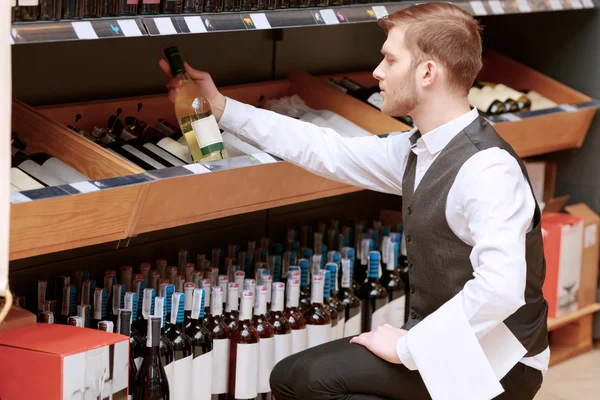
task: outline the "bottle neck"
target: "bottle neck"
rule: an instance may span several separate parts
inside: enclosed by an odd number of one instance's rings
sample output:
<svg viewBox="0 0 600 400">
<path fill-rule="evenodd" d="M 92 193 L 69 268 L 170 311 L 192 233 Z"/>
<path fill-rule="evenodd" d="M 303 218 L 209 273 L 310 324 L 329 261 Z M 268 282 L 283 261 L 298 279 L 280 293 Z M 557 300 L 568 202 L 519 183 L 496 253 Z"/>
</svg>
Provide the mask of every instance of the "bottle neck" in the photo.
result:
<svg viewBox="0 0 600 400">
<path fill-rule="evenodd" d="M 323 298 L 324 290 L 323 281 L 316 281 L 316 279 L 313 283 L 311 293 L 311 301 L 312 303 L 321 304 L 323 303 Z"/>
<path fill-rule="evenodd" d="M 180 71 L 174 75 L 174 78 L 185 82 L 190 81 L 192 81 L 191 80 L 186 71 Z"/>
<path fill-rule="evenodd" d="M 250 295 L 250 297 L 243 297 L 241 302 L 240 317 L 239 316 L 240 321 L 244 321 L 249 320 L 252 318 L 252 305 L 253 299 Z"/>
</svg>

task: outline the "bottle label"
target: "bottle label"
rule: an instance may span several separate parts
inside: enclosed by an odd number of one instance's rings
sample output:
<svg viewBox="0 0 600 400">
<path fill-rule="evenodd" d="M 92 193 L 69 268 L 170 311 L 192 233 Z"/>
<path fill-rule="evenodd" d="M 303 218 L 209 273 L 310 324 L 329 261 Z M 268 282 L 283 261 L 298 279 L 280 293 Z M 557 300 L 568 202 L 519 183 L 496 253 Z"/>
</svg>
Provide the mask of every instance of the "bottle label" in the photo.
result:
<svg viewBox="0 0 600 400">
<path fill-rule="evenodd" d="M 193 163 L 193 160 L 189 151 L 187 145 L 179 143 L 171 138 L 167 137 L 160 140 L 157 144 L 157 146 L 163 149 L 189 164 Z"/>
<path fill-rule="evenodd" d="M 156 145 L 152 143 L 144 143 L 143 147 L 160 157 L 169 163 L 175 166 L 181 166 L 185 165 L 185 163 L 167 152 Z"/>
<path fill-rule="evenodd" d="M 278 362 L 292 354 L 292 333 L 276 335 L 274 337 L 274 347 L 275 345 L 274 354 L 274 362 L 273 366 L 277 364 Z"/>
<path fill-rule="evenodd" d="M 49 171 L 54 175 L 58 177 L 68 183 L 74 183 L 78 182 L 89 181 L 90 178 L 80 173 L 76 170 L 53 156 L 43 163 L 43 167 Z"/>
<path fill-rule="evenodd" d="M 213 351 L 211 351 L 193 359 L 192 380 L 193 391 L 191 393 L 191 398 L 194 400 L 207 400 L 211 398 L 212 371 L 213 355 Z"/>
<path fill-rule="evenodd" d="M 343 259 L 342 262 L 342 276 L 341 287 L 344 288 L 349 288 L 351 283 L 350 280 L 350 260 L 348 259 Z"/>
<path fill-rule="evenodd" d="M 302 328 L 304 329 L 292 330 L 292 354 L 295 354 L 299 352 L 303 351 L 307 349 L 307 328 Z"/>
<path fill-rule="evenodd" d="M 235 398 L 244 399 L 254 399 L 258 393 L 258 374 L 259 352 L 259 343 L 252 344 L 237 344 L 235 387 Z"/>
<path fill-rule="evenodd" d="M 223 141 L 221 133 L 214 115 L 209 116 L 195 121 L 191 124 L 197 141 L 201 151 L 203 155 L 208 154 L 206 147 L 218 143 L 222 143 Z"/>
<path fill-rule="evenodd" d="M 269 382 L 269 378 L 274 365 L 274 361 L 275 341 L 274 336 L 270 338 L 260 338 L 259 347 L 259 357 L 258 380 L 258 393 L 267 393 L 271 391 Z"/>
<path fill-rule="evenodd" d="M 369 97 L 366 102 L 374 106 L 379 109 L 381 109 L 383 104 L 384 100 L 380 93 L 376 92 L 369 96 Z"/>
<path fill-rule="evenodd" d="M 362 334 L 361 333 L 361 323 L 362 319 L 360 311 L 359 313 L 348 320 L 346 322 L 344 328 L 344 337 L 348 337 L 358 335 Z"/>
<path fill-rule="evenodd" d="M 57 186 L 66 184 L 67 183 L 51 174 L 52 173 L 33 161 L 27 160 L 19 164 L 18 168 L 32 176 L 42 182 L 49 186 Z"/>
<path fill-rule="evenodd" d="M 404 325 L 405 317 L 405 312 L 406 296 L 402 296 L 393 300 L 389 304 L 389 324 L 396 328 L 400 328 Z"/>
<path fill-rule="evenodd" d="M 307 337 L 308 335 L 307 344 L 307 348 L 311 348 L 328 342 L 330 341 L 330 335 L 332 327 L 330 323 L 325 325 L 307 325 Z"/>
<path fill-rule="evenodd" d="M 193 359 L 192 354 L 182 359 L 178 360 L 173 363 L 174 375 L 174 379 L 173 384 L 169 385 L 172 400 L 188 400 L 190 395 L 192 386 L 191 379 L 192 377 L 190 373 L 193 367 Z"/>
<path fill-rule="evenodd" d="M 120 147 L 124 150 L 143 161 L 153 167 L 157 169 L 162 169 L 166 168 L 166 167 L 153 159 L 132 146 L 128 144 L 127 144 Z"/>
<path fill-rule="evenodd" d="M 212 369 L 213 373 L 212 377 L 211 394 L 222 394 L 227 392 L 229 364 L 229 351 L 230 339 L 217 339 L 213 341 L 213 360 Z"/>
<path fill-rule="evenodd" d="M 388 323 L 389 319 L 389 304 L 386 304 L 375 311 L 372 316 L 371 325 L 371 330 L 375 330 L 376 328 L 385 324 Z"/>
<path fill-rule="evenodd" d="M 174 391 L 175 373 L 174 367 L 175 363 L 176 362 L 171 362 L 171 363 L 165 366 L 164 365 L 164 370 L 167 377 L 167 379 L 169 383 L 169 388 L 170 398 L 176 400 L 173 396 Z"/>
<path fill-rule="evenodd" d="M 17 168 L 12 167 L 10 173 L 10 180 L 12 184 L 18 187 L 21 191 L 39 189 L 44 188 L 44 186 L 35 180 L 24 172 Z"/>
</svg>

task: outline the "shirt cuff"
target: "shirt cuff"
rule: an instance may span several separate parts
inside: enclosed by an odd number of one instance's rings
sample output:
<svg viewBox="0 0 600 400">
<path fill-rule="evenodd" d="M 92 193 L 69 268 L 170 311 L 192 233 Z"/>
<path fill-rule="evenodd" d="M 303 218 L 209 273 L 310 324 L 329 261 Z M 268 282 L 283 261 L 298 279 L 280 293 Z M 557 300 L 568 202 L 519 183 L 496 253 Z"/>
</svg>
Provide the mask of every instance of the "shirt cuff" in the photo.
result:
<svg viewBox="0 0 600 400">
<path fill-rule="evenodd" d="M 241 131 L 243 126 L 246 122 L 250 113 L 248 112 L 247 107 L 252 107 L 231 98 L 227 97 L 224 110 L 218 124 L 222 130 L 232 132 L 237 132 Z"/>
<path fill-rule="evenodd" d="M 397 354 L 401 362 L 410 370 L 417 370 L 417 367 L 408 347 L 407 340 L 408 333 L 398 339 L 397 344 Z"/>
</svg>

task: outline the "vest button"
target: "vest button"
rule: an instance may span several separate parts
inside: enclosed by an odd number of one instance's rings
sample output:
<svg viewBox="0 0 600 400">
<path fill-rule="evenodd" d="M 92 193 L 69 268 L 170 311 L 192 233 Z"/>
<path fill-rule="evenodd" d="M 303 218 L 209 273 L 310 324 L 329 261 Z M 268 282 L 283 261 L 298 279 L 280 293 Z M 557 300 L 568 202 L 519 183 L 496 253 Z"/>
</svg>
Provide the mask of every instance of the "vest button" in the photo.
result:
<svg viewBox="0 0 600 400">
<path fill-rule="evenodd" d="M 416 313 L 415 312 L 411 312 L 411 314 L 410 315 L 412 319 L 416 319 Z"/>
<path fill-rule="evenodd" d="M 413 294 L 415 293 L 415 289 L 414 285 L 410 285 L 410 293 Z"/>
<path fill-rule="evenodd" d="M 406 241 L 409 242 L 411 242 L 411 236 L 409 235 L 406 236 Z"/>
</svg>

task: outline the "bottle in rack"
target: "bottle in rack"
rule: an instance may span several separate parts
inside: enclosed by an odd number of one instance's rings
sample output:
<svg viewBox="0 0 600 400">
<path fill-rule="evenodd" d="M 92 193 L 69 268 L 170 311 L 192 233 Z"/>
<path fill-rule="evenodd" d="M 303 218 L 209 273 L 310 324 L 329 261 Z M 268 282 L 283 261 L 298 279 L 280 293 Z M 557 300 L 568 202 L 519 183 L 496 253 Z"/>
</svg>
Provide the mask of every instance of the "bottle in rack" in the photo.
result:
<svg viewBox="0 0 600 400">
<path fill-rule="evenodd" d="M 68 183 L 59 178 L 50 171 L 29 158 L 25 153 L 19 151 L 14 153 L 12 157 L 11 166 L 13 169 L 17 168 L 36 180 L 44 186 L 56 186 L 68 184 Z M 27 184 L 27 186 L 37 186 L 29 180 L 22 178 L 21 180 L 15 181 L 17 187 L 21 188 L 20 184 Z M 11 178 L 13 178 L 13 174 L 11 172 Z M 22 190 L 26 190 L 24 187 Z"/>
<path fill-rule="evenodd" d="M 138 0 L 119 0 L 119 6 L 118 15 L 121 16 L 134 16 L 138 14 Z"/>
<path fill-rule="evenodd" d="M 60 20 L 62 12 L 62 0 L 40 0 L 40 15 L 39 19 L 44 21 L 51 20 Z"/>
<path fill-rule="evenodd" d="M 63 287 L 63 292 L 62 297 L 63 301 L 61 307 L 62 308 L 60 320 L 58 322 L 62 324 L 67 324 L 67 319 L 71 316 L 75 316 L 77 312 L 76 291 L 76 286 L 70 284 Z"/>
<path fill-rule="evenodd" d="M 367 280 L 362 288 L 362 332 L 368 332 L 387 323 L 389 319 L 388 294 L 385 288 L 381 285 L 379 280 L 380 254 L 377 250 L 368 252 L 369 270 Z"/>
<path fill-rule="evenodd" d="M 133 399 L 133 396 L 137 374 L 137 368 L 134 359 L 134 352 L 135 342 L 133 338 L 131 330 L 132 314 L 131 310 L 121 309 L 119 312 L 119 317 L 117 329 L 117 332 L 130 338 L 129 361 L 129 372 L 128 389 L 129 397 Z"/>
<path fill-rule="evenodd" d="M 258 394 L 257 399 L 264 400 L 271 400 L 271 391 L 269 383 L 269 379 L 271 371 L 274 365 L 274 328 L 269 322 L 266 315 L 267 305 L 267 287 L 264 285 L 257 285 L 255 293 L 255 301 L 253 323 L 260 337 L 259 349 L 258 383 L 257 392 Z"/>
<path fill-rule="evenodd" d="M 244 290 L 242 295 L 239 326 L 231 335 L 230 357 L 229 370 L 228 391 L 227 400 L 253 400 L 257 397 L 258 391 L 259 351 L 259 347 L 260 337 L 252 322 L 252 306 L 255 292 Z"/>
<path fill-rule="evenodd" d="M 203 10 L 203 0 L 184 0 L 183 13 L 201 13 Z"/>
<path fill-rule="evenodd" d="M 107 290 L 103 288 L 96 288 L 94 292 L 94 302 L 93 300 L 94 313 L 91 327 L 96 330 L 98 323 L 106 318 L 107 296 Z"/>
<path fill-rule="evenodd" d="M 277 282 L 273 284 L 272 291 L 272 305 L 269 322 L 273 327 L 275 335 L 274 338 L 274 359 L 273 366 L 283 359 L 292 354 L 292 331 L 290 323 L 286 318 L 284 312 L 285 283 Z"/>
<path fill-rule="evenodd" d="M 331 329 L 329 335 L 329 341 L 334 340 L 338 327 L 338 321 L 339 319 L 336 308 L 332 307 L 330 303 L 331 291 L 331 273 L 327 270 L 323 269 L 319 271 L 319 275 L 324 276 L 324 285 L 323 306 L 330 317 L 331 321 Z"/>
<path fill-rule="evenodd" d="M 360 299 L 354 295 L 354 291 L 352 287 L 352 283 L 353 269 L 352 264 L 353 262 L 351 258 L 344 258 L 341 260 L 342 266 L 341 290 L 338 294 L 338 297 L 345 307 L 345 318 L 344 337 L 348 337 L 361 334 L 362 332 L 362 322 L 361 309 L 362 307 Z M 353 249 L 347 247 L 346 254 L 353 253 Z"/>
<path fill-rule="evenodd" d="M 338 323 L 336 327 L 333 332 L 332 340 L 340 339 L 344 337 L 345 319 L 345 307 L 343 303 L 337 298 L 338 290 L 338 273 L 339 263 L 332 262 L 326 264 L 326 268 L 330 273 L 330 285 L 331 291 L 329 299 L 329 303 L 330 307 L 336 311 L 338 318 Z M 339 261 L 339 252 L 337 258 Z"/>
<path fill-rule="evenodd" d="M 160 0 L 139 0 L 139 14 L 142 15 L 155 15 L 160 13 Z"/>
<path fill-rule="evenodd" d="M 170 380 L 170 398 L 177 400 L 182 399 L 187 399 L 192 389 L 192 376 L 191 374 L 193 365 L 192 346 L 191 341 L 184 330 L 184 310 L 185 294 L 177 292 L 172 294 L 170 323 L 165 334 L 173 345 L 174 354 L 173 371 L 173 380 Z"/>
<path fill-rule="evenodd" d="M 136 292 L 127 292 L 125 296 L 124 305 L 124 310 L 131 311 L 131 324 L 130 348 L 133 352 L 132 356 L 135 364 L 136 370 L 140 370 L 139 369 L 143 360 L 144 344 L 145 337 L 142 337 L 137 330 L 138 322 L 137 312 L 138 308 L 138 296 Z"/>
<path fill-rule="evenodd" d="M 183 7 L 183 0 L 162 0 L 161 3 L 161 13 L 166 14 L 178 14 L 182 13 Z"/>
<path fill-rule="evenodd" d="M 62 19 L 81 19 L 83 15 L 83 0 L 63 0 L 63 12 Z"/>
<path fill-rule="evenodd" d="M 201 92 L 199 86 L 188 77 L 177 47 L 173 46 L 165 49 L 165 55 L 170 65 L 173 77 L 182 81 L 175 98 L 175 111 L 179 124 L 188 144 L 190 151 L 195 162 L 219 160 L 227 157 L 221 133 L 208 101 Z M 216 265 L 217 260 L 213 260 Z"/>
<path fill-rule="evenodd" d="M 232 333 L 238 327 L 239 323 L 239 294 L 240 288 L 239 284 L 235 283 L 229 283 L 228 286 L 227 296 L 226 309 L 223 320 Z"/>
<path fill-rule="evenodd" d="M 212 292 L 211 316 L 205 326 L 211 334 L 213 341 L 213 348 L 212 383 L 211 388 L 213 400 L 220 400 L 225 399 L 227 391 L 228 368 L 230 345 L 230 337 L 231 333 L 228 327 L 223 320 L 222 288 L 214 285 Z"/>
<path fill-rule="evenodd" d="M 404 283 L 400 277 L 397 270 L 399 251 L 399 242 L 392 242 L 391 237 L 384 237 L 384 244 L 382 249 L 387 255 L 385 261 L 386 267 L 381 279 L 381 285 L 385 288 L 388 293 L 389 306 L 389 316 L 388 323 L 397 328 L 402 328 L 405 321 L 405 314 L 406 300 Z"/>
<path fill-rule="evenodd" d="M 172 342 L 165 336 L 166 314 L 165 308 L 166 300 L 164 297 L 155 297 L 154 316 L 161 316 L 160 345 L 159 345 L 161 362 L 164 366 L 168 381 L 173 383 L 173 372 L 174 350 Z"/>
<path fill-rule="evenodd" d="M 311 304 L 308 309 L 304 314 L 307 328 L 307 348 L 311 348 L 328 342 L 330 340 L 331 322 L 331 317 L 327 312 L 323 305 L 324 282 L 325 278 L 321 275 L 315 275 L 312 277 L 311 296 Z"/>
<path fill-rule="evenodd" d="M 195 288 L 196 290 L 196 285 L 190 281 L 185 283 L 184 286 L 185 301 L 184 306 L 184 327 L 187 332 L 192 323 L 191 315 L 192 313 L 192 309 L 193 295 Z"/>
<path fill-rule="evenodd" d="M 305 258 L 299 259 L 299 264 L 301 272 L 301 283 L 300 290 L 299 309 L 303 314 L 309 307 L 311 302 L 310 297 L 310 290 L 309 285 L 310 279 L 309 264 L 309 260 Z"/>
<path fill-rule="evenodd" d="M 192 400 L 208 400 L 211 396 L 212 374 L 213 346 L 213 341 L 210 333 L 203 324 L 204 313 L 205 293 L 203 289 L 194 289 L 192 302 L 191 325 L 186 331 L 191 340 L 193 352 L 192 381 Z"/>
<path fill-rule="evenodd" d="M 161 361 L 160 352 L 160 345 L 162 317 L 158 316 L 150 316 L 148 319 L 146 346 L 146 350 L 145 355 L 137 376 L 134 392 L 134 400 L 169 400 L 169 385 L 165 371 Z"/>
</svg>

